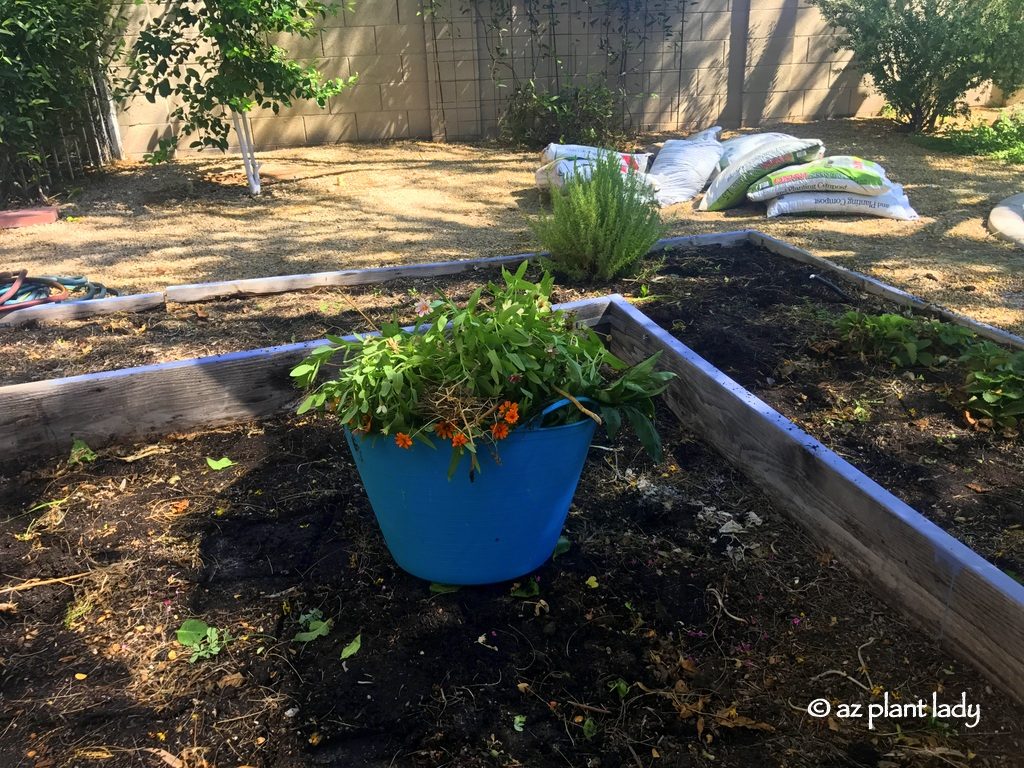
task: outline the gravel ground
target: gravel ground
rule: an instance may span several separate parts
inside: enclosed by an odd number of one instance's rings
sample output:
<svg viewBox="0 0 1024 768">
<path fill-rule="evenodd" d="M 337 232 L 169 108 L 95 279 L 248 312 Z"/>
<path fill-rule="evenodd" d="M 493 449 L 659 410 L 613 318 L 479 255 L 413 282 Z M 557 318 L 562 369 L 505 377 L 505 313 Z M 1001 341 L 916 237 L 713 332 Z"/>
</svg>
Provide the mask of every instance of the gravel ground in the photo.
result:
<svg viewBox="0 0 1024 768">
<path fill-rule="evenodd" d="M 127 163 L 92 178 L 66 197 L 58 224 L 0 233 L 0 263 L 39 274 L 83 274 L 126 292 L 157 290 L 170 284 L 505 254 L 537 248 L 525 217 L 542 209 L 542 198 L 532 185 L 537 153 L 485 146 L 400 142 L 374 145 L 345 145 L 264 152 L 265 195 L 257 200 L 247 196 L 238 159 L 219 155 L 187 159 L 166 168 Z M 717 213 L 697 212 L 690 203 L 663 211 L 671 235 L 754 227 L 987 322 L 1024 333 L 1024 250 L 992 238 L 983 224 L 993 204 L 1024 187 L 1020 166 L 927 151 L 880 118 L 779 125 L 776 129 L 824 140 L 830 154 L 856 154 L 881 162 L 905 189 L 922 218 L 915 223 L 863 218 L 795 217 L 767 220 L 761 205 Z"/>
</svg>

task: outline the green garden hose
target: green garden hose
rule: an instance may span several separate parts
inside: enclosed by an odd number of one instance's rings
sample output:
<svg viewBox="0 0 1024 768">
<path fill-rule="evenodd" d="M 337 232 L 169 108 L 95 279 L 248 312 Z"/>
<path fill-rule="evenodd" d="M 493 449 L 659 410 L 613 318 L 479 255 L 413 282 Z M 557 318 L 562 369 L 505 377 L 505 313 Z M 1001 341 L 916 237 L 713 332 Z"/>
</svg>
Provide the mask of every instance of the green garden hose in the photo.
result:
<svg viewBox="0 0 1024 768">
<path fill-rule="evenodd" d="M 107 288 L 102 284 L 92 282 L 81 276 L 76 277 L 54 276 L 28 277 L 26 269 L 16 272 L 0 272 L 0 313 L 48 303 L 55 303 L 67 301 L 79 301 L 104 298 L 110 295 L 117 295 L 116 291 Z"/>
</svg>

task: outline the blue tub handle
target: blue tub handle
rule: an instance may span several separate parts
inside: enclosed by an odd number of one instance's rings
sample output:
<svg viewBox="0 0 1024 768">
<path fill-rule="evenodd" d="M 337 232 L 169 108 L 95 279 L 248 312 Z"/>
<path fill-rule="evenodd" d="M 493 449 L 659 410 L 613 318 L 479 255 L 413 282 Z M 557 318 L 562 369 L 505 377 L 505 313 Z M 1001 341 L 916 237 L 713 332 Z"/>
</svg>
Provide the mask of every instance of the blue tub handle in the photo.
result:
<svg viewBox="0 0 1024 768">
<path fill-rule="evenodd" d="M 561 398 L 544 408 L 541 412 L 536 415 L 528 422 L 528 426 L 533 426 L 537 423 L 543 420 L 545 416 L 567 405 L 573 404 L 568 398 Z M 576 398 L 579 403 L 586 403 L 597 404 L 593 399 L 583 396 Z"/>
</svg>

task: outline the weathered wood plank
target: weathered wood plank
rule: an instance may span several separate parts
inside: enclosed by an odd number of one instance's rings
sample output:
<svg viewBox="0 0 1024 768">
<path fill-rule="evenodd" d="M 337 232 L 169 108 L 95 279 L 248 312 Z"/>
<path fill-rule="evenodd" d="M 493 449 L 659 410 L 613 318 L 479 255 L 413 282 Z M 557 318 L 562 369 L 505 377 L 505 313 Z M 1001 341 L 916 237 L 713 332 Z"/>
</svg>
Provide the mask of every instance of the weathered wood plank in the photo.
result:
<svg viewBox="0 0 1024 768">
<path fill-rule="evenodd" d="M 139 312 L 164 307 L 164 295 L 160 293 L 144 293 L 89 300 L 40 305 L 17 310 L 0 315 L 0 326 L 21 326 L 33 321 L 41 322 L 70 320 L 119 312 Z"/>
<path fill-rule="evenodd" d="M 753 230 L 749 232 L 750 242 L 787 258 L 816 267 L 821 270 L 841 277 L 855 284 L 866 292 L 885 298 L 899 305 L 909 307 L 970 329 L 981 337 L 1024 350 L 1024 338 L 926 301 L 914 295 L 864 274 L 830 262 L 794 245 Z"/>
<path fill-rule="evenodd" d="M 295 405 L 299 396 L 288 371 L 322 341 L 317 340 L 221 355 L 0 387 L 0 462 L 65 453 L 75 437 L 85 440 L 91 447 L 147 439 L 155 435 L 271 417 Z M 574 312 L 579 323 L 595 326 L 603 317 L 610 299 L 603 297 L 557 305 L 558 309 Z"/>
<path fill-rule="evenodd" d="M 348 270 L 171 286 L 165 290 L 167 300 L 180 303 L 203 301 L 219 297 L 263 295 L 305 290 L 321 287 L 340 287 L 380 283 L 401 278 L 420 278 L 453 275 L 468 271 L 515 264 L 545 256 L 547 252 L 529 252 L 507 256 L 363 269 Z M 669 248 L 692 247 L 715 245 L 737 245 L 748 240 L 749 230 L 675 237 L 659 240 L 651 250 L 651 254 Z"/>
<path fill-rule="evenodd" d="M 363 269 L 358 269 L 195 284 L 171 286 L 164 291 L 168 301 L 182 303 L 202 301 L 220 297 L 264 295 L 306 290 L 322 287 L 339 287 L 375 284 L 402 278 L 420 278 L 453 275 L 468 271 L 515 264 L 538 257 L 537 253 L 526 253 L 498 257 Z"/>
<path fill-rule="evenodd" d="M 665 395 L 671 410 L 763 489 L 849 568 L 864 578 L 894 606 L 917 619 L 933 639 L 948 646 L 1014 696 L 1024 699 L 1024 587 L 929 521 L 739 385 L 620 298 L 613 298 L 608 310 L 612 352 L 633 363 L 662 350 L 661 367 L 679 375 Z"/>
</svg>

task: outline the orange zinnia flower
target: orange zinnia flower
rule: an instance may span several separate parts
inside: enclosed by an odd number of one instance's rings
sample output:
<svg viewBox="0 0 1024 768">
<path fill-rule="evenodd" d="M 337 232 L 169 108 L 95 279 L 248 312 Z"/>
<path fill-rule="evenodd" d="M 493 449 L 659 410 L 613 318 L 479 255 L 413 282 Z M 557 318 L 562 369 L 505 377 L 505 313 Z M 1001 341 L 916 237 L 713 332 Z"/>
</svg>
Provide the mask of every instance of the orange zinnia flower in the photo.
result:
<svg viewBox="0 0 1024 768">
<path fill-rule="evenodd" d="M 400 448 L 409 449 L 413 446 L 413 439 L 407 433 L 397 432 L 395 438 L 395 442 Z"/>
<path fill-rule="evenodd" d="M 519 419 L 519 408 L 518 403 L 510 403 L 508 407 L 503 415 L 506 422 L 511 425 L 516 423 Z"/>
<path fill-rule="evenodd" d="M 507 424 L 503 422 L 497 422 L 491 426 L 491 432 L 494 439 L 499 440 L 505 439 L 509 433 L 509 428 Z"/>
<path fill-rule="evenodd" d="M 454 449 L 465 445 L 468 443 L 468 439 L 463 433 L 457 433 L 453 435 L 451 442 Z"/>
<path fill-rule="evenodd" d="M 451 439 L 455 433 L 455 427 L 453 423 L 446 421 L 442 421 L 434 424 L 434 430 L 438 437 L 445 439 Z"/>
</svg>

